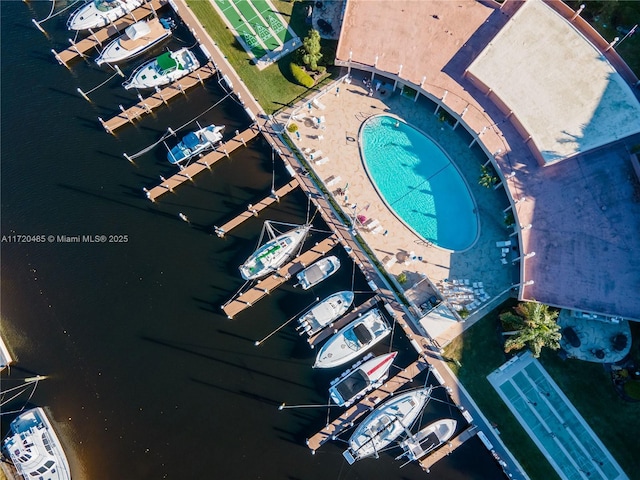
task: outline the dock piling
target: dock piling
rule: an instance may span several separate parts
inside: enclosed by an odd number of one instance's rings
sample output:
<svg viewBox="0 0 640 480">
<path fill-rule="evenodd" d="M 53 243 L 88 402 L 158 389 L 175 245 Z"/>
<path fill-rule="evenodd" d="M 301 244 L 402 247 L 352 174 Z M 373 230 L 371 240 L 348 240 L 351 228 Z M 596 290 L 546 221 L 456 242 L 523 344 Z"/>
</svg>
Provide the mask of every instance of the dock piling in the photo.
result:
<svg viewBox="0 0 640 480">
<path fill-rule="evenodd" d="M 32 19 L 33 24 L 44 34 L 46 35 L 46 31 L 43 29 L 38 21 L 34 19 Z"/>
<path fill-rule="evenodd" d="M 55 59 L 57 60 L 59 64 L 64 66 L 69 69 L 69 67 L 62 59 L 54 49 L 51 49 L 52 54 L 53 54 Z"/>
<path fill-rule="evenodd" d="M 127 153 L 123 153 L 123 155 L 130 163 L 135 164 L 133 160 Z"/>
<path fill-rule="evenodd" d="M 91 103 L 91 101 L 87 95 L 82 91 L 80 87 L 78 87 L 77 90 L 78 93 L 87 101 Z"/>
<path fill-rule="evenodd" d="M 113 133 L 109 128 L 104 120 L 100 117 L 98 117 L 98 119 L 101 124 L 105 130 L 108 134 L 113 134 Z"/>
</svg>

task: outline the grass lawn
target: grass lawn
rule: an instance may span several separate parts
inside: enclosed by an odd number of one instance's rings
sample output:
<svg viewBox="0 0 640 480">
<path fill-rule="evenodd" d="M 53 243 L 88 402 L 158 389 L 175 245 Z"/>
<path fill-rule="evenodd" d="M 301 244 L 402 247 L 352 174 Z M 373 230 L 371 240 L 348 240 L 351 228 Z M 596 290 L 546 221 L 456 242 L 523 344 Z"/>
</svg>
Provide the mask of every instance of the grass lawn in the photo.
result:
<svg viewBox="0 0 640 480">
<path fill-rule="evenodd" d="M 555 479 L 559 478 L 553 469 L 511 413 L 485 377 L 507 360 L 502 348 L 499 330 L 498 314 L 515 305 L 516 301 L 512 299 L 493 311 L 445 348 L 445 356 L 452 360 L 449 365 L 489 420 L 497 424 L 503 441 L 532 479 Z M 628 403 L 619 398 L 613 388 L 609 377 L 601 364 L 572 360 L 562 361 L 555 351 L 543 350 L 540 360 L 542 364 L 604 444 L 630 478 L 638 478 L 638 446 L 637 433 L 640 429 L 640 403 Z M 640 324 L 633 323 L 632 330 L 634 341 L 633 349 L 637 353 L 639 348 Z M 460 368 L 455 364 L 454 359 L 460 361 Z"/>
<path fill-rule="evenodd" d="M 292 82 L 289 65 L 296 58 L 297 52 L 292 53 L 282 58 L 276 63 L 261 71 L 255 66 L 251 64 L 251 59 L 222 20 L 208 0 L 187 0 L 187 3 L 222 52 L 249 89 L 267 113 L 272 113 L 290 104 L 294 103 L 308 92 L 306 88 Z M 305 23 L 305 2 L 290 2 L 277 0 L 272 2 L 294 29 L 301 39 L 306 36 L 309 28 Z M 333 53 L 337 42 L 323 42 L 324 62 L 333 62 Z"/>
</svg>

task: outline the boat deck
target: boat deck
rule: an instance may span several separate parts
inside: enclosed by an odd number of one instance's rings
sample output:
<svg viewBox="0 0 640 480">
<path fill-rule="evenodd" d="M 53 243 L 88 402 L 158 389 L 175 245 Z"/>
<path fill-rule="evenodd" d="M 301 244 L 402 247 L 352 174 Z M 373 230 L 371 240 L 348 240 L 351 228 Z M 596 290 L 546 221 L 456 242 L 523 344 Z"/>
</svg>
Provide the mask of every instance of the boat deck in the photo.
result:
<svg viewBox="0 0 640 480">
<path fill-rule="evenodd" d="M 270 292 L 278 287 L 306 266 L 324 255 L 336 245 L 338 241 L 334 234 L 323 241 L 319 243 L 282 267 L 275 273 L 257 282 L 252 288 L 230 301 L 222 307 L 226 315 L 231 318 L 260 300 Z"/>
<path fill-rule="evenodd" d="M 133 50 L 141 46 L 154 42 L 165 34 L 166 29 L 164 27 L 159 21 L 151 21 L 147 23 L 149 24 L 150 29 L 149 33 L 138 38 L 133 39 L 129 38 L 123 38 L 120 42 L 120 46 L 126 50 Z"/>
<path fill-rule="evenodd" d="M 333 439 L 343 431 L 353 425 L 360 417 L 374 409 L 375 407 L 409 382 L 429 366 L 429 365 L 424 359 L 420 358 L 397 375 L 391 378 L 380 388 L 370 393 L 359 402 L 348 409 L 340 416 L 313 436 L 307 439 L 307 446 L 314 452 L 321 446 L 328 441 Z"/>
<path fill-rule="evenodd" d="M 208 63 L 175 82 L 145 98 L 133 106 L 127 109 L 121 106 L 121 113 L 106 121 L 99 119 L 103 127 L 108 133 L 112 134 L 119 128 L 140 118 L 146 114 L 150 114 L 154 109 L 161 106 L 177 95 L 184 94 L 186 90 L 198 84 L 201 84 L 216 73 L 216 71 L 211 63 Z"/>
<path fill-rule="evenodd" d="M 245 221 L 255 216 L 270 205 L 276 202 L 281 198 L 299 186 L 298 182 L 294 177 L 291 181 L 256 204 L 249 204 L 246 211 L 241 213 L 225 224 L 221 227 L 215 227 L 215 232 L 219 237 L 223 237 L 227 233 L 241 224 Z"/>
<path fill-rule="evenodd" d="M 72 43 L 68 48 L 60 52 L 52 51 L 53 55 L 60 64 L 67 66 L 68 62 L 73 60 L 78 57 L 86 57 L 85 53 L 94 48 L 99 49 L 105 41 L 114 36 L 121 33 L 129 26 L 152 14 L 166 3 L 165 0 L 151 0 L 135 10 L 131 14 L 120 18 L 116 22 L 93 33 L 89 36 L 76 43 Z"/>
<path fill-rule="evenodd" d="M 147 196 L 151 201 L 155 201 L 159 197 L 165 193 L 173 190 L 187 180 L 192 180 L 195 175 L 208 168 L 221 159 L 227 157 L 233 151 L 242 145 L 243 146 L 257 135 L 258 129 L 254 127 L 250 127 L 224 143 L 217 149 L 189 165 L 167 179 L 163 179 L 161 184 L 149 190 L 145 190 Z"/>
<path fill-rule="evenodd" d="M 454 451 L 456 449 L 462 445 L 465 441 L 473 437 L 478 431 L 478 427 L 474 425 L 471 425 L 457 436 L 451 439 L 444 445 L 425 457 L 419 460 L 420 466 L 427 472 L 429 472 L 430 468 L 437 462 Z"/>
</svg>

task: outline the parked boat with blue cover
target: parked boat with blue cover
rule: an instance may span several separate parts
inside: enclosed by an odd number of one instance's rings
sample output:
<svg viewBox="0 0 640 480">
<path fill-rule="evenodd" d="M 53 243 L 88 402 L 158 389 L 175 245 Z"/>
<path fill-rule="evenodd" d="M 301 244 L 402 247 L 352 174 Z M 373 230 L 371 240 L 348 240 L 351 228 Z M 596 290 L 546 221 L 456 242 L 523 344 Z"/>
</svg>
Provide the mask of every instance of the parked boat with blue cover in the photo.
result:
<svg viewBox="0 0 640 480">
<path fill-rule="evenodd" d="M 300 334 L 306 333 L 310 337 L 314 335 L 331 324 L 347 312 L 353 302 L 354 294 L 352 291 L 340 291 L 329 296 L 304 313 L 298 320 L 299 326 L 296 328 Z"/>
<path fill-rule="evenodd" d="M 303 242 L 311 228 L 309 224 L 298 226 L 286 232 L 276 236 L 274 229 L 269 221 L 265 221 L 265 229 L 271 240 L 261 246 L 239 267 L 242 277 L 246 280 L 252 280 L 261 278 L 275 271 L 284 264 L 287 260 L 293 256 L 296 250 Z"/>
<path fill-rule="evenodd" d="M 128 60 L 143 53 L 171 36 L 175 23 L 169 18 L 154 18 L 137 22 L 127 27 L 122 35 L 110 42 L 102 51 L 95 61 L 98 65 L 107 64 L 111 64 Z"/>
<path fill-rule="evenodd" d="M 369 354 L 363 359 L 344 372 L 337 378 L 332 381 L 329 391 L 331 400 L 339 406 L 347 407 L 364 396 L 367 393 L 381 386 L 388 377 L 389 370 L 398 352 L 391 352 L 372 358 L 374 354 Z"/>
<path fill-rule="evenodd" d="M 332 336 L 323 346 L 318 353 L 315 361 L 314 368 L 330 368 L 342 365 L 356 358 L 390 334 L 391 328 L 379 310 L 375 308 L 368 311 Z"/>
<path fill-rule="evenodd" d="M 340 267 L 340 262 L 338 258 L 332 255 L 321 259 L 297 274 L 298 285 L 301 285 L 304 290 L 307 290 L 318 284 L 336 272 Z"/>
<path fill-rule="evenodd" d="M 12 421 L 10 425 L 10 431 L 3 443 L 3 450 L 8 456 L 20 475 L 27 479 L 50 480 L 70 480 L 71 476 L 68 462 L 59 440 L 43 409 L 39 407 L 25 411 Z"/>
<path fill-rule="evenodd" d="M 199 129 L 184 136 L 180 142 L 168 152 L 167 157 L 168 161 L 173 164 L 178 164 L 186 161 L 207 151 L 214 149 L 216 145 L 222 141 L 223 137 L 222 133 L 224 130 L 225 126 L 217 126 L 213 124 Z"/>
<path fill-rule="evenodd" d="M 395 396 L 378 407 L 367 416 L 354 431 L 349 440 L 349 448 L 342 454 L 350 465 L 356 461 L 373 455 L 377 457 L 382 450 L 398 438 L 401 434 L 409 432 L 411 427 L 422 411 L 427 401 L 430 397 L 432 388 L 428 387 L 409 391 Z"/>
<path fill-rule="evenodd" d="M 139 7 L 143 4 L 143 0 L 90 0 L 71 14 L 67 22 L 68 29 L 73 30 L 85 30 L 103 27 L 113 22 Z"/>
<path fill-rule="evenodd" d="M 200 64 L 195 55 L 186 47 L 174 52 L 169 51 L 146 63 L 138 67 L 133 73 L 128 80 L 123 83 L 125 89 L 138 88 L 136 89 L 152 88 L 168 84 L 178 80 L 199 68 Z"/>
</svg>

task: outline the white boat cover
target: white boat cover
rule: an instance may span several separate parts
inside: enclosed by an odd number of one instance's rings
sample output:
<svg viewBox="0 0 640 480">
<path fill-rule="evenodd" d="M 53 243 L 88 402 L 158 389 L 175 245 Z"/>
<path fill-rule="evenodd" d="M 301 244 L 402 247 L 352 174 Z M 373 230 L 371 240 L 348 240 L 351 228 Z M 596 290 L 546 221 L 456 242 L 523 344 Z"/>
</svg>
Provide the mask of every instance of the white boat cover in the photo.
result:
<svg viewBox="0 0 640 480">
<path fill-rule="evenodd" d="M 134 40 L 142 37 L 150 33 L 150 27 L 146 21 L 142 21 L 133 24 L 126 28 L 125 33 L 130 39 Z"/>
</svg>

